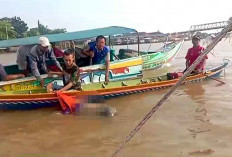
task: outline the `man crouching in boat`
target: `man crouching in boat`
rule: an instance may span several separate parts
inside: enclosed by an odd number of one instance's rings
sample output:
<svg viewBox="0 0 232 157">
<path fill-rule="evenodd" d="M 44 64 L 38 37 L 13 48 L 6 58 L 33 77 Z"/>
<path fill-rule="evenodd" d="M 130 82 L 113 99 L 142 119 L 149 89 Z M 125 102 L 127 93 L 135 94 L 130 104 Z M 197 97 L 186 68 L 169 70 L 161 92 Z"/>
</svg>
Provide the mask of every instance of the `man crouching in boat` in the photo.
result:
<svg viewBox="0 0 232 157">
<path fill-rule="evenodd" d="M 109 117 L 111 117 L 115 115 L 116 111 L 116 109 L 112 107 L 107 105 L 104 101 L 103 97 L 95 95 L 85 96 L 81 96 L 74 98 L 69 98 L 67 103 L 64 99 L 70 96 L 68 96 L 63 94 L 62 91 L 66 91 L 70 89 L 81 90 L 80 72 L 78 67 L 75 63 L 75 57 L 74 50 L 70 49 L 69 49 L 64 52 L 64 59 L 65 65 L 63 66 L 64 72 L 49 72 L 49 75 L 56 75 L 63 76 L 64 86 L 60 86 L 52 83 L 47 84 L 47 92 L 52 92 L 57 91 L 57 93 L 58 97 L 64 101 L 66 103 L 62 103 L 63 113 L 64 114 L 68 114 L 74 111 L 72 109 L 76 110 L 73 112 L 77 115 L 84 115 L 93 113 L 103 115 Z"/>
<path fill-rule="evenodd" d="M 73 89 L 80 90 L 81 88 L 80 74 L 78 66 L 75 63 L 74 51 L 70 49 L 69 49 L 64 52 L 64 60 L 65 64 L 63 67 L 64 72 L 48 72 L 49 76 L 53 75 L 57 75 L 64 78 L 63 79 L 64 86 L 61 86 L 51 83 L 50 82 L 47 86 L 47 92 L 60 91 L 66 91 L 70 89 Z"/>
<path fill-rule="evenodd" d="M 204 52 L 204 48 L 200 46 L 200 39 L 196 34 L 192 39 L 193 47 L 189 49 L 185 58 L 186 60 L 186 70 L 184 72 L 189 68 L 198 57 L 200 55 L 203 50 Z M 207 54 L 204 59 L 196 66 L 192 73 L 199 73 L 204 71 L 206 62 L 206 58 L 207 60 L 208 58 Z"/>
<path fill-rule="evenodd" d="M 46 61 L 47 59 L 52 60 L 55 65 L 62 71 L 63 71 L 62 67 L 61 67 L 59 62 L 56 59 L 54 52 L 48 39 L 49 38 L 44 37 L 40 37 L 39 40 L 39 44 L 31 48 L 31 49 L 28 55 L 29 64 L 28 65 L 28 70 L 32 72 L 32 74 L 36 77 L 38 81 L 40 81 L 42 88 L 44 85 L 44 81 L 41 77 L 41 74 L 46 74 L 47 72 L 47 68 Z"/>
</svg>

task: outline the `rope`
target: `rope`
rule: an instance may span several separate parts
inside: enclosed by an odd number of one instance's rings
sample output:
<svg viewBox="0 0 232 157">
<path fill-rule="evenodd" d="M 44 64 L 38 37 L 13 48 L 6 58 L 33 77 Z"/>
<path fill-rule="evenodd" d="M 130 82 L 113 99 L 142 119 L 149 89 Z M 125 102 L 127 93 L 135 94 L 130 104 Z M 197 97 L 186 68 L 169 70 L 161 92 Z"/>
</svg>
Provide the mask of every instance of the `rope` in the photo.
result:
<svg viewBox="0 0 232 157">
<path fill-rule="evenodd" d="M 231 17 L 228 22 L 228 24 L 215 38 L 200 55 L 194 62 L 187 70 L 182 77 L 180 77 L 179 81 L 165 94 L 151 110 L 139 123 L 130 133 L 125 139 L 114 152 L 111 157 L 116 157 L 116 156 L 124 147 L 131 139 L 141 128 L 147 121 L 147 120 L 151 118 L 151 117 L 159 108 L 171 95 L 184 80 L 195 68 L 204 58 L 217 44 L 223 37 L 225 37 L 228 32 L 232 31 L 232 17 Z"/>
</svg>

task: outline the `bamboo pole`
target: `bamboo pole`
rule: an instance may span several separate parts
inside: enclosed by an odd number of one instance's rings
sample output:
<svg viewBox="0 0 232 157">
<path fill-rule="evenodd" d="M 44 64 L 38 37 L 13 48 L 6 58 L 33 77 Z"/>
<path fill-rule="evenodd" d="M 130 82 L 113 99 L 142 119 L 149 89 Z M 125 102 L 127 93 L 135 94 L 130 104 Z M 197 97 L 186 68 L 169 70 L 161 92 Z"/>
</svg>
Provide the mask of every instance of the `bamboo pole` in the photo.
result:
<svg viewBox="0 0 232 157">
<path fill-rule="evenodd" d="M 114 152 L 111 156 L 111 157 L 115 157 L 124 147 L 131 139 L 141 128 L 147 121 L 147 120 L 151 118 L 151 117 L 159 108 L 172 94 L 177 88 L 177 87 L 181 85 L 184 80 L 194 69 L 204 58 L 217 44 L 218 42 L 222 40 L 223 36 L 224 38 L 228 32 L 232 31 L 232 17 L 228 20 L 228 24 L 215 38 L 207 47 L 201 54 L 187 70 L 184 74 L 174 86 L 163 96 L 151 110 L 149 113 L 145 115 L 145 116 L 138 124 L 130 133 L 125 139 Z"/>
</svg>

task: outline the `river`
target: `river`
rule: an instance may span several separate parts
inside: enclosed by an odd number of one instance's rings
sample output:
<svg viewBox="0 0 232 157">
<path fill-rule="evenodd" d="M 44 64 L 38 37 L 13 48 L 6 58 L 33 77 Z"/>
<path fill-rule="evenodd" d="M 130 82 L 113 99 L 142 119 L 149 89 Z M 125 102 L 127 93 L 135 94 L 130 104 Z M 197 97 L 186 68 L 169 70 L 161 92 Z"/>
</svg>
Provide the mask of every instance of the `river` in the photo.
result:
<svg viewBox="0 0 232 157">
<path fill-rule="evenodd" d="M 75 157 L 79 156 L 88 157 L 109 157 L 140 120 L 144 117 L 163 95 L 168 89 L 131 95 L 107 100 L 107 103 L 115 107 L 118 110 L 116 116 L 110 118 L 98 116 L 83 116 L 63 115 L 58 111 L 52 108 L 26 111 L 0 111 L 0 156 L 3 157 Z M 232 93 L 232 67 L 230 63 L 226 70 L 226 74 L 219 78 L 227 84 L 223 85 L 214 80 L 210 80 L 181 86 L 174 93 L 160 108 L 132 139 L 120 153 L 118 156 L 123 157 L 182 157 L 191 156 L 230 157 L 232 153 L 232 105 L 231 101 Z M 224 39 L 215 48 L 207 61 L 207 67 L 211 67 L 222 63 L 223 58 L 232 59 L 232 43 Z M 179 54 L 171 65 L 158 71 L 150 71 L 143 74 L 149 76 L 164 73 L 168 71 L 179 71 L 185 68 L 185 57 L 187 50 L 192 44 L 189 42 L 185 42 Z M 15 54 L 0 54 L 0 62 L 5 65 L 15 63 Z M 152 44 L 149 50 L 156 50 L 163 44 Z M 147 51 L 150 44 L 142 44 L 141 50 Z M 129 45 L 129 48 L 135 48 L 135 45 Z M 114 48 L 119 50 L 119 47 Z"/>
</svg>

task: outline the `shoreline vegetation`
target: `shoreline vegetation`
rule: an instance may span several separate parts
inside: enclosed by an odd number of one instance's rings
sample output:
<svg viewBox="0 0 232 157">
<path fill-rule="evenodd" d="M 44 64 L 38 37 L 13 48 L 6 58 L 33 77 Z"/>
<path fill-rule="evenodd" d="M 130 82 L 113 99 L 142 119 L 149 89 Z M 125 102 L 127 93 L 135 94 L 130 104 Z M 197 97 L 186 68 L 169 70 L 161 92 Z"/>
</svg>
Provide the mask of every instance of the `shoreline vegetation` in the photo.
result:
<svg viewBox="0 0 232 157">
<path fill-rule="evenodd" d="M 0 19 L 0 40 L 6 40 L 18 38 L 22 38 L 35 36 L 48 34 L 52 34 L 63 33 L 67 32 L 65 28 L 57 28 L 53 30 L 54 29 L 49 29 L 48 26 L 46 26 L 40 23 L 38 19 L 37 27 L 33 28 L 28 28 L 27 23 L 25 22 L 19 17 L 14 16 L 13 18 L 5 17 Z"/>
<path fill-rule="evenodd" d="M 34 36 L 51 34 L 66 33 L 66 28 L 58 28 L 53 30 L 42 24 L 41 24 L 38 19 L 38 23 L 37 27 L 28 29 L 27 23 L 26 23 L 19 17 L 14 17 L 10 18 L 6 17 L 0 19 L 0 41 L 3 40 L 8 40 L 12 39 L 30 37 Z M 145 32 L 131 33 L 132 34 L 122 35 L 112 36 L 110 41 L 110 45 L 116 46 L 119 45 L 129 45 L 138 44 L 138 34 L 140 39 L 139 43 L 141 44 L 162 43 L 171 42 L 183 39 L 185 40 L 189 40 L 191 39 L 191 35 L 183 34 L 177 33 L 179 32 L 171 33 L 163 33 L 158 30 L 158 31 L 149 33 Z M 64 50 L 70 47 L 70 41 L 66 41 L 68 42 L 63 42 L 55 43 L 58 47 L 59 49 Z M 18 47 L 6 47 L 8 48 L 4 48 L 0 49 L 0 53 L 9 53 L 16 52 L 16 51 Z M 199 32 L 195 32 L 195 34 L 197 34 L 203 39 L 211 35 L 212 34 L 203 33 Z M 84 41 L 74 41 L 76 45 L 80 45 L 81 48 L 82 46 Z M 95 39 L 89 39 L 90 41 Z"/>
</svg>

